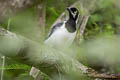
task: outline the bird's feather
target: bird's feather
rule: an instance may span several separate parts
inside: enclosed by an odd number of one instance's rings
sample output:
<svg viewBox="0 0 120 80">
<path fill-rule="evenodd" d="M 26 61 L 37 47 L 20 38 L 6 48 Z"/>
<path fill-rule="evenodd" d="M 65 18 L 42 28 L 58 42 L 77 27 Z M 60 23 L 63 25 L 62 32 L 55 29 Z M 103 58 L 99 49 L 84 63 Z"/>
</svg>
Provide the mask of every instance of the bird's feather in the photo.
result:
<svg viewBox="0 0 120 80">
<path fill-rule="evenodd" d="M 76 33 L 77 32 L 71 33 L 67 30 L 65 26 L 65 22 L 62 23 L 62 24 L 51 29 L 53 29 L 53 33 L 52 31 L 51 36 L 49 33 L 50 37 L 49 35 L 48 39 L 45 40 L 45 44 L 57 47 L 67 47 L 72 44 L 73 41 L 75 37 Z"/>
<path fill-rule="evenodd" d="M 63 24 L 65 22 L 60 22 L 62 23 L 59 23 L 53 26 L 50 30 L 46 39 L 46 40 L 53 34 L 55 30 L 59 29 Z"/>
</svg>

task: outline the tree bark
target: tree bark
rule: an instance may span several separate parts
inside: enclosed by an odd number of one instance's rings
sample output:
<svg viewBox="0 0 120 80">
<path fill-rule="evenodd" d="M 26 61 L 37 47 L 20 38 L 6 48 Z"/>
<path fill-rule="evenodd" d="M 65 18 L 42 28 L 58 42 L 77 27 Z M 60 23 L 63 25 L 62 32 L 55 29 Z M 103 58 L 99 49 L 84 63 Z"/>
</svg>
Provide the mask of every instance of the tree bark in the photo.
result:
<svg viewBox="0 0 120 80">
<path fill-rule="evenodd" d="M 41 45 L 41 46 L 37 43 L 27 39 L 21 36 L 17 35 L 14 34 L 10 32 L 0 28 L 0 53 L 8 57 L 12 57 L 11 58 L 23 63 L 33 66 L 37 67 L 39 69 L 50 77 L 54 77 L 52 76 L 55 75 L 68 74 L 70 70 L 71 71 L 78 71 L 76 70 L 78 66 L 75 65 L 74 60 L 70 58 L 70 57 L 66 55 L 62 52 L 58 50 L 45 46 Z"/>
<path fill-rule="evenodd" d="M 75 41 L 76 41 L 79 46 L 80 44 L 81 39 L 86 27 L 88 20 L 90 16 L 88 13 L 87 15 L 85 15 L 79 18 L 79 20 L 77 26 L 78 29 Z"/>
<path fill-rule="evenodd" d="M 90 68 L 88 68 L 76 60 L 72 58 L 68 55 L 60 51 L 47 46 L 42 45 L 38 45 L 38 43 L 32 41 L 26 38 L 19 35 L 17 35 L 8 31 L 4 30 L 5 29 L 0 28 L 0 53 L 15 60 L 26 64 L 31 65 L 36 67 L 46 74 L 51 78 L 52 78 L 56 75 L 60 77 L 63 75 L 67 75 L 69 78 L 72 72 L 72 77 L 81 77 L 81 75 L 85 74 L 90 77 L 95 78 L 112 79 L 120 79 L 120 75 L 118 74 L 101 74 L 97 72 Z"/>
<path fill-rule="evenodd" d="M 47 1 L 43 0 L 40 2 L 42 3 L 36 6 L 37 18 L 38 24 L 40 31 L 40 36 L 42 36 L 41 39 L 44 39 L 42 38 L 45 34 L 45 30 L 46 18 L 46 2 Z"/>
</svg>

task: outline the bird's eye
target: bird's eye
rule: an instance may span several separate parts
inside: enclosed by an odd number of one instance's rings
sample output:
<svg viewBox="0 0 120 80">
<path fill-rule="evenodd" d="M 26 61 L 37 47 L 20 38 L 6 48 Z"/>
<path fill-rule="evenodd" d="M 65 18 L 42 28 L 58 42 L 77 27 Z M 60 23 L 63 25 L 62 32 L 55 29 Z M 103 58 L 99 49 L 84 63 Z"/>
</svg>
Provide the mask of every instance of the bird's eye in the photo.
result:
<svg viewBox="0 0 120 80">
<path fill-rule="evenodd" d="M 78 11 L 74 11 L 74 14 L 78 13 L 76 12 Z"/>
</svg>

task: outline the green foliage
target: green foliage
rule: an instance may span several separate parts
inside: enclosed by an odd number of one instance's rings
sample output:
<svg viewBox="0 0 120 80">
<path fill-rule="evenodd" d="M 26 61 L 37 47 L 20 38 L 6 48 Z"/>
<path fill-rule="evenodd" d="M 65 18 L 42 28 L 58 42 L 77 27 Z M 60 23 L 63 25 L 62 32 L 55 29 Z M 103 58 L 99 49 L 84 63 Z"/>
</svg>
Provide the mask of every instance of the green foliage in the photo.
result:
<svg viewBox="0 0 120 80">
<path fill-rule="evenodd" d="M 94 9 L 92 13 L 91 14 L 89 21 L 87 25 L 87 27 L 85 31 L 84 38 L 87 39 L 92 39 L 99 35 L 111 36 L 117 33 L 118 35 L 119 31 L 119 26 L 120 18 L 119 20 L 120 9 L 116 6 L 117 5 L 113 3 L 116 1 L 110 0 L 98 0 L 95 4 L 94 8 L 92 9 Z"/>
<path fill-rule="evenodd" d="M 115 3 L 116 0 L 97 0 L 93 8 L 92 7 L 92 12 L 90 13 L 90 17 L 86 28 L 85 31 L 83 38 L 84 40 L 82 44 L 81 42 L 81 45 L 85 45 L 86 40 L 91 41 L 90 39 L 94 39 L 97 37 L 104 36 L 108 37 L 112 37 L 113 35 L 118 34 L 120 33 L 120 26 L 119 28 L 120 22 L 120 10 Z M 39 37 L 40 33 L 38 33 L 39 29 L 37 23 L 36 16 L 36 12 L 34 7 L 23 12 L 16 14 L 18 15 L 13 16 L 9 19 L 11 19 L 10 27 L 10 31 L 17 33 L 24 36 L 36 41 L 39 41 L 40 38 Z M 66 10 L 66 6 L 67 7 L 76 1 L 77 0 L 49 0 L 47 1 L 46 10 L 46 30 L 50 30 L 49 29 L 53 23 L 59 16 L 62 12 Z M 30 68 L 30 66 L 13 62 L 7 61 L 7 63 L 5 67 L 6 73 L 4 73 L 11 76 L 8 76 L 13 78 L 17 76 L 17 80 L 23 80 L 27 79 L 29 80 L 32 78 L 28 77 Z M 86 48 L 80 49 L 82 47 L 78 47 L 80 48 L 74 49 L 80 53 L 80 54 L 72 54 L 73 57 L 74 55 L 76 59 L 76 55 L 77 55 L 77 58 L 79 58 L 83 60 L 83 64 L 84 62 L 87 66 L 87 60 L 85 59 L 86 55 L 81 53 L 85 53 L 84 51 L 88 52 L 87 51 Z M 96 49 L 96 54 L 98 49 L 99 53 L 101 51 L 99 50 L 100 48 L 103 52 L 104 50 L 103 48 L 106 46 L 99 47 L 97 48 L 95 47 L 99 45 L 93 45 L 95 46 L 89 49 L 88 47 L 88 51 L 92 53 L 91 49 L 92 50 Z M 8 24 L 8 20 L 6 20 L 2 26 L 7 29 Z M 87 8 L 90 7 L 88 5 L 90 0 L 86 0 L 86 2 Z M 116 68 L 116 69 L 119 73 L 120 69 L 119 68 Z M 79 10 L 81 10 L 80 12 L 84 15 L 82 12 L 82 9 Z M 47 80 L 47 77 L 45 77 L 45 80 Z M 80 5 L 77 6 L 80 7 Z M 86 7 L 86 6 L 82 5 L 85 7 Z M 102 43 L 101 41 L 100 45 Z M 113 50 L 110 48 L 109 48 L 109 49 Z M 112 46 L 111 44 L 110 46 Z M 93 54 L 92 56 L 94 56 Z M 100 59 L 102 59 L 101 57 Z M 82 80 L 84 80 L 83 78 Z M 89 11 L 88 9 L 87 10 Z M 24 78 L 21 78 L 22 77 Z"/>
<path fill-rule="evenodd" d="M 27 65 L 23 64 L 11 64 L 4 67 L 5 70 L 16 69 L 22 69 L 29 70 L 31 67 Z M 3 69 L 2 66 L 0 69 Z"/>
</svg>

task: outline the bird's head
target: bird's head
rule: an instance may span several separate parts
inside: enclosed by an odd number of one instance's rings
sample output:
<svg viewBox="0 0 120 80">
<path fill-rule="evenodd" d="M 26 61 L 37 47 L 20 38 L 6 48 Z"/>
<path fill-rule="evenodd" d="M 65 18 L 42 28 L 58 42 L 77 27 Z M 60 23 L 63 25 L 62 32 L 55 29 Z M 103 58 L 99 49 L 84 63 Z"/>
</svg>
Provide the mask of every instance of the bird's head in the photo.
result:
<svg viewBox="0 0 120 80">
<path fill-rule="evenodd" d="M 69 13 L 69 18 L 75 20 L 75 22 L 78 18 L 79 12 L 77 8 L 73 7 L 69 8 L 67 8 L 67 9 Z"/>
</svg>

